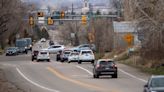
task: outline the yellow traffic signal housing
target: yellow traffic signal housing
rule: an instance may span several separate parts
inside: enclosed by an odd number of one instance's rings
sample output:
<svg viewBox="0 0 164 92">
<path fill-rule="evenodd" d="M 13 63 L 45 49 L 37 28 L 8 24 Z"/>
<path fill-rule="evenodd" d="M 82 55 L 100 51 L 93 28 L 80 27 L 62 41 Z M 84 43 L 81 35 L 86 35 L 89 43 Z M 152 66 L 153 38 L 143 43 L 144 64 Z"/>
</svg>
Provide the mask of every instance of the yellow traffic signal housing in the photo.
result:
<svg viewBox="0 0 164 92">
<path fill-rule="evenodd" d="M 87 21 L 87 16 L 86 15 L 82 15 L 81 21 L 83 25 L 86 25 Z"/>
<path fill-rule="evenodd" d="M 38 12 L 37 15 L 39 17 L 43 17 L 44 15 L 44 13 L 42 12 Z"/>
<path fill-rule="evenodd" d="M 34 25 L 34 19 L 31 15 L 29 18 L 29 23 L 30 25 Z"/>
<path fill-rule="evenodd" d="M 53 25 L 54 24 L 54 20 L 50 17 L 48 17 L 48 25 Z"/>
<path fill-rule="evenodd" d="M 62 20 L 65 16 L 65 12 L 63 11 L 61 11 L 60 16 L 60 17 Z"/>
</svg>

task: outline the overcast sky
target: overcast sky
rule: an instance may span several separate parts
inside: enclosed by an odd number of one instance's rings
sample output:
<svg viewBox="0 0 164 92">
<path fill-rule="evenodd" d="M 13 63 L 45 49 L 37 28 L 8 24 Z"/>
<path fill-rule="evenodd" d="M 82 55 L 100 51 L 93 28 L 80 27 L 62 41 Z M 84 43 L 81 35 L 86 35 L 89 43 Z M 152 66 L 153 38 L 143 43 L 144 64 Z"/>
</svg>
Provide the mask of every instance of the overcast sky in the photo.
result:
<svg viewBox="0 0 164 92">
<path fill-rule="evenodd" d="M 42 8 L 47 8 L 45 7 L 50 6 L 56 8 L 62 6 L 70 6 L 72 3 L 76 6 L 80 5 L 80 3 L 81 5 L 83 0 L 22 0 L 28 2 L 33 2 L 39 5 L 41 9 Z M 110 0 L 89 0 L 89 2 L 93 4 L 102 3 L 106 4 L 109 3 Z"/>
</svg>

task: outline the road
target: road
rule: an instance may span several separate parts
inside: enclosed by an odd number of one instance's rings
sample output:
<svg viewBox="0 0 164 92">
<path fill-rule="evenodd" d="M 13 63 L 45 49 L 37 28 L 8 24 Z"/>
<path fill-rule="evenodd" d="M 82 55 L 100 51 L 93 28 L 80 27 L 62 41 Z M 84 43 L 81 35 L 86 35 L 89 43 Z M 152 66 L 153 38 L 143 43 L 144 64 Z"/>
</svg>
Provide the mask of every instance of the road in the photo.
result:
<svg viewBox="0 0 164 92">
<path fill-rule="evenodd" d="M 121 64 L 117 64 L 119 69 L 118 76 L 117 80 L 110 77 L 100 77 L 100 79 L 94 79 L 92 76 L 92 72 L 93 66 L 89 63 L 84 63 L 80 64 L 74 63 L 67 64 L 69 63 L 63 63 L 55 61 L 55 55 L 51 55 L 51 62 L 32 62 L 31 59 L 31 55 L 30 53 L 26 55 L 10 56 L 6 57 L 5 55 L 0 56 L 0 65 L 2 65 L 5 71 L 8 80 L 15 84 L 27 92 L 142 92 L 143 88 L 144 83 L 145 84 L 149 77 L 149 75 L 144 74 L 137 70 L 137 69 Z"/>
</svg>

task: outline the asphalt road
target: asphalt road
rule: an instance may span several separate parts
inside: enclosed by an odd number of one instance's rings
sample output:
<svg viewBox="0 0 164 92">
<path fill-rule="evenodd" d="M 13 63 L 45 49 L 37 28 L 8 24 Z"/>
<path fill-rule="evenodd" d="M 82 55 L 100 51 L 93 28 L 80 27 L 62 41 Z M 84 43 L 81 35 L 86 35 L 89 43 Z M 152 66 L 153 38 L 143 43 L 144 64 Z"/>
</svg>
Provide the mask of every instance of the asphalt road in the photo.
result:
<svg viewBox="0 0 164 92">
<path fill-rule="evenodd" d="M 51 62 L 35 62 L 37 61 L 32 62 L 31 59 L 31 55 L 30 53 L 26 55 L 10 56 L 3 56 L 5 55 L 0 56 L 0 63 L 3 67 L 8 80 L 9 80 L 13 83 L 27 92 L 142 92 L 143 90 L 143 86 L 146 82 L 149 77 L 149 75 L 144 74 L 139 71 L 136 69 L 122 64 L 118 64 L 119 71 L 118 74 L 118 78 L 114 79 L 109 76 L 104 77 L 100 77 L 100 79 L 94 79 L 92 76 L 92 72 L 93 66 L 89 63 L 84 63 L 80 64 L 74 63 L 67 64 L 69 63 L 63 63 L 55 61 L 55 55 L 51 55 Z"/>
</svg>

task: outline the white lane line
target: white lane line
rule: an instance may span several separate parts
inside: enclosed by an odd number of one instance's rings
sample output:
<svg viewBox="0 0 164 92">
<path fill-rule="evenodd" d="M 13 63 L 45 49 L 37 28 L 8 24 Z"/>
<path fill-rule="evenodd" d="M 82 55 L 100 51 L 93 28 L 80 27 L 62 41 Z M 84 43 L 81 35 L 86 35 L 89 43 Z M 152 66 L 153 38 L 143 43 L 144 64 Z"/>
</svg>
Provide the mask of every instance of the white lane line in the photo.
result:
<svg viewBox="0 0 164 92">
<path fill-rule="evenodd" d="M 119 69 L 119 71 L 133 78 L 141 81 L 145 83 L 148 82 L 146 80 L 139 78 L 129 73 L 124 71 L 125 70 Z"/>
<path fill-rule="evenodd" d="M 91 75 L 93 75 L 93 73 L 86 69 L 78 65 L 76 65 L 76 67 L 81 69 L 85 71 Z"/>
<path fill-rule="evenodd" d="M 118 70 L 125 74 L 133 78 L 141 81 L 145 83 L 148 82 L 146 80 L 139 78 L 129 73 L 124 71 L 125 70 L 120 69 Z M 85 71 L 91 75 L 93 75 L 93 73 L 86 69 L 82 67 L 77 65 L 76 67 L 81 69 Z"/>
<path fill-rule="evenodd" d="M 17 68 L 16 69 L 21 76 L 29 82 L 33 84 L 34 85 L 46 90 L 53 92 L 60 92 L 60 91 L 48 88 L 38 84 L 29 79 Z"/>
</svg>

